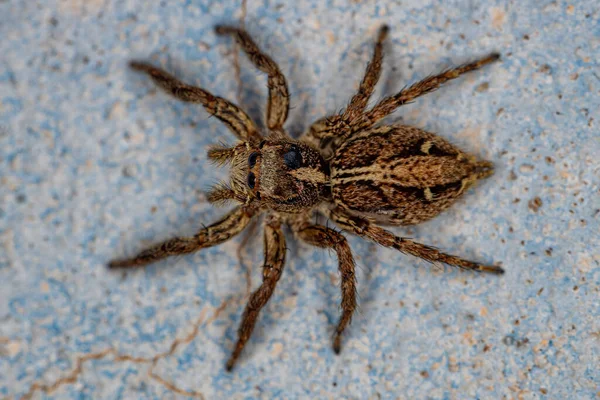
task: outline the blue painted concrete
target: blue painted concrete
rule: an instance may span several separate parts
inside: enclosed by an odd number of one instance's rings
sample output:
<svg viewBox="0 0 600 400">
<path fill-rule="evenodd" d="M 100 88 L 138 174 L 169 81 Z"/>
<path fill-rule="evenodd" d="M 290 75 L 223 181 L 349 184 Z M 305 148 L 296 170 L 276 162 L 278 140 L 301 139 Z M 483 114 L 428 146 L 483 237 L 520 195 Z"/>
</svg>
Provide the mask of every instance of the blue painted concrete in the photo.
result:
<svg viewBox="0 0 600 400">
<path fill-rule="evenodd" d="M 296 2 L 248 1 L 245 12 L 239 1 L 10 1 L 0 2 L 0 362 L 0 397 L 22 398 L 36 382 L 49 385 L 74 370 L 78 357 L 110 350 L 104 358 L 85 362 L 74 383 L 65 383 L 49 394 L 34 390 L 34 398 L 163 399 L 181 396 L 147 374 L 154 355 L 168 352 L 174 340 L 189 335 L 199 317 L 198 334 L 158 360 L 152 372 L 184 391 L 199 391 L 208 399 L 287 398 L 596 399 L 600 392 L 600 161 L 600 9 L 595 1 L 472 2 L 428 0 L 394 2 L 319 0 Z M 263 118 L 267 81 L 241 55 L 241 88 L 236 79 L 232 41 L 214 36 L 211 28 L 218 23 L 237 23 L 242 19 L 259 44 L 277 61 L 289 80 L 293 108 L 286 128 L 296 137 L 315 119 L 343 107 L 351 96 L 369 59 L 376 30 L 383 22 L 392 25 L 378 98 L 439 70 L 497 50 L 503 54 L 503 62 L 456 81 L 402 109 L 391 118 L 435 132 L 497 165 L 497 174 L 474 189 L 451 210 L 424 225 L 395 231 L 462 256 L 505 266 L 504 277 L 479 276 L 446 267 L 442 272 L 419 260 L 351 238 L 358 263 L 360 308 L 346 337 L 341 356 L 332 354 L 330 339 L 340 308 L 335 255 L 290 240 L 286 271 L 235 371 L 230 375 L 222 368 L 233 346 L 247 291 L 246 271 L 250 267 L 253 288 L 260 282 L 261 239 L 249 241 L 241 264 L 236 253 L 242 239 L 124 275 L 105 269 L 106 260 L 133 254 L 144 245 L 178 234 L 190 234 L 225 212 L 208 205 L 203 191 L 228 172 L 208 164 L 205 151 L 211 143 L 233 140 L 226 128 L 198 107 L 177 102 L 155 89 L 149 80 L 126 69 L 131 58 L 149 59 L 183 78 L 239 103 L 257 119 Z M 115 353 L 148 359 L 137 363 L 114 357 Z"/>
</svg>

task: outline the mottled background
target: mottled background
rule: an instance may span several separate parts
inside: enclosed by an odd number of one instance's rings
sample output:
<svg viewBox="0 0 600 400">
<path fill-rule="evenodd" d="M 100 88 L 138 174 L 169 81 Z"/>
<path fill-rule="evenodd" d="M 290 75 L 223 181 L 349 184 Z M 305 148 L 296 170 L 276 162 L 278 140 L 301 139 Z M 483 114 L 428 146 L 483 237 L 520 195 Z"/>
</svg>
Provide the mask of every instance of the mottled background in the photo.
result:
<svg viewBox="0 0 600 400">
<path fill-rule="evenodd" d="M 236 1 L 0 0 L 0 396 L 10 398 L 33 394 L 35 398 L 170 399 L 201 392 L 206 399 L 279 398 L 588 399 L 600 397 L 600 176 L 600 6 L 596 0 L 487 2 L 432 0 L 372 1 L 313 0 L 303 1 Z M 223 245 L 126 274 L 108 272 L 106 260 L 133 254 L 143 246 L 179 234 L 189 234 L 226 212 L 206 203 L 205 188 L 228 174 L 207 164 L 206 148 L 217 141 L 234 141 L 227 129 L 197 106 L 182 104 L 156 90 L 148 79 L 127 69 L 130 58 L 149 59 L 188 80 L 243 105 L 257 120 L 263 116 L 267 82 L 228 40 L 216 37 L 211 28 L 218 23 L 243 23 L 289 78 L 293 108 L 286 128 L 296 137 L 315 119 L 343 107 L 356 87 L 370 55 L 377 27 L 386 22 L 392 26 L 378 98 L 427 75 L 492 51 L 501 51 L 504 61 L 456 81 L 397 112 L 392 118 L 436 132 L 498 166 L 496 175 L 471 191 L 452 209 L 429 223 L 396 232 L 469 258 L 503 265 L 508 272 L 502 277 L 476 275 L 452 269 L 436 270 L 422 261 L 351 238 L 359 266 L 360 310 L 348 331 L 341 356 L 333 355 L 330 338 L 340 310 L 336 255 L 290 240 L 287 269 L 235 371 L 229 375 L 222 367 L 233 346 L 250 276 L 253 288 L 260 282 L 262 239 L 254 234 L 238 258 L 241 237 Z"/>
</svg>

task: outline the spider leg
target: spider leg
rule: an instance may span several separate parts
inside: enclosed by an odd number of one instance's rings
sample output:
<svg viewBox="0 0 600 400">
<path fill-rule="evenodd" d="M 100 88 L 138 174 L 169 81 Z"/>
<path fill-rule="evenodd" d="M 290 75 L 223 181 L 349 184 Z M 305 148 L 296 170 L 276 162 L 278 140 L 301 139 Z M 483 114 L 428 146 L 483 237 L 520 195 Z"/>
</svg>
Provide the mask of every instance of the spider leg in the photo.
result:
<svg viewBox="0 0 600 400">
<path fill-rule="evenodd" d="M 432 263 L 443 263 L 468 270 L 498 274 L 503 274 L 504 270 L 500 267 L 481 264 L 441 252 L 433 247 L 418 243 L 405 238 L 399 237 L 388 231 L 372 224 L 368 221 L 361 218 L 348 215 L 339 209 L 336 209 L 330 212 L 330 218 L 343 229 L 362 237 L 367 238 L 383 246 L 393 248 L 402 252 L 425 260 Z"/>
<path fill-rule="evenodd" d="M 289 109 L 289 92 L 286 80 L 276 63 L 267 55 L 262 52 L 255 43 L 247 32 L 238 28 L 227 26 L 218 26 L 214 29 L 218 35 L 233 35 L 255 67 L 268 75 L 268 82 L 269 94 L 267 108 L 267 127 L 272 131 L 283 134 L 283 124 L 285 123 Z"/>
<path fill-rule="evenodd" d="M 379 30 L 372 58 L 368 64 L 365 73 L 358 90 L 354 95 L 345 111 L 339 114 L 330 116 L 320 119 L 312 124 L 305 136 L 310 140 L 316 141 L 318 143 L 325 140 L 332 139 L 341 134 L 341 130 L 348 126 L 349 122 L 360 116 L 363 112 L 369 100 L 380 77 L 381 73 L 383 57 L 383 44 L 389 32 L 389 26 L 383 25 Z"/>
<path fill-rule="evenodd" d="M 256 210 L 245 207 L 238 207 L 218 222 L 204 228 L 192 237 L 176 237 L 151 247 L 141 252 L 132 258 L 111 261 L 107 266 L 112 269 L 138 267 L 158 261 L 167 257 L 194 252 L 203 248 L 214 246 L 223 243 L 239 233 L 246 227 L 254 215 Z"/>
<path fill-rule="evenodd" d="M 350 123 L 352 126 L 348 133 L 366 129 L 372 126 L 378 121 L 391 113 L 397 108 L 412 101 L 421 96 L 437 89 L 448 81 L 455 79 L 468 72 L 476 70 L 484 66 L 500 59 L 500 55 L 496 52 L 485 57 L 458 67 L 453 68 L 439 74 L 430 76 L 405 88 L 395 95 L 383 99 L 369 111 Z"/>
<path fill-rule="evenodd" d="M 285 238 L 281 228 L 281 224 L 279 220 L 272 219 L 266 222 L 264 233 L 264 248 L 265 260 L 263 268 L 263 282 L 259 288 L 252 294 L 246 306 L 238 332 L 238 340 L 231 356 L 226 365 L 228 371 L 232 370 L 243 349 L 250 337 L 255 326 L 260 311 L 266 304 L 270 298 L 281 276 L 283 269 L 285 260 L 286 246 Z"/>
<path fill-rule="evenodd" d="M 129 66 L 136 71 L 143 72 L 150 76 L 157 85 L 178 99 L 186 102 L 199 103 L 204 107 L 207 112 L 221 120 L 240 140 L 247 141 L 259 141 L 261 137 L 256 126 L 249 116 L 236 105 L 201 88 L 186 84 L 163 70 L 144 62 L 132 61 Z"/>
<path fill-rule="evenodd" d="M 339 354 L 341 350 L 341 337 L 344 330 L 350 323 L 354 312 L 357 306 L 356 293 L 355 263 L 348 243 L 345 237 L 340 233 L 333 229 L 318 225 L 305 224 L 295 228 L 298 236 L 306 242 L 312 245 L 323 248 L 331 248 L 337 253 L 338 259 L 338 268 L 341 275 L 341 287 L 342 299 L 341 303 L 342 313 L 334 335 L 333 344 L 334 353 Z"/>
</svg>

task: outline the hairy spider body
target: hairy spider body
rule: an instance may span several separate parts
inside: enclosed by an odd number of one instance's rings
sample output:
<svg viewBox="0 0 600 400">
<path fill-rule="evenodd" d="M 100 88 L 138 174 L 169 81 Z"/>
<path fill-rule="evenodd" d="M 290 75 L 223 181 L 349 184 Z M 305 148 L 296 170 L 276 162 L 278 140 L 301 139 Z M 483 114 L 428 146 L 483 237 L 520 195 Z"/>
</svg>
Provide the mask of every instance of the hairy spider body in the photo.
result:
<svg viewBox="0 0 600 400">
<path fill-rule="evenodd" d="M 127 268 L 145 265 L 175 255 L 189 253 L 225 242 L 242 231 L 252 219 L 264 212 L 264 248 L 263 283 L 251 296 L 243 314 L 236 345 L 226 367 L 231 370 L 250 337 L 260 311 L 270 298 L 282 273 L 285 261 L 286 243 L 281 226 L 287 223 L 298 238 L 310 244 L 336 251 L 341 276 L 342 314 L 334 333 L 333 348 L 336 353 L 340 352 L 342 333 L 349 324 L 356 307 L 355 263 L 346 238 L 339 231 L 311 222 L 314 215 L 321 214 L 332 220 L 343 230 L 434 263 L 444 263 L 466 269 L 501 274 L 502 268 L 469 261 L 396 235 L 376 225 L 411 225 L 430 219 L 446 209 L 475 182 L 492 174 L 492 163 L 477 160 L 438 136 L 410 126 L 396 125 L 375 126 L 377 122 L 400 106 L 434 90 L 447 81 L 497 60 L 499 56 L 495 54 L 427 78 L 404 89 L 397 94 L 383 99 L 368 111 L 366 106 L 381 73 L 383 43 L 389 30 L 385 26 L 380 29 L 373 56 L 358 90 L 342 113 L 317 120 L 299 140 L 290 139 L 283 127 L 289 108 L 289 94 L 285 78 L 274 61 L 260 50 L 245 31 L 232 27 L 220 26 L 215 29 L 218 34 L 233 35 L 255 66 L 268 75 L 267 133 L 263 135 L 245 112 L 235 105 L 200 88 L 185 84 L 161 69 L 142 62 L 132 62 L 130 67 L 147 74 L 162 88 L 180 100 L 198 103 L 228 126 L 240 141 L 233 147 L 215 146 L 209 150 L 208 158 L 219 164 L 231 164 L 230 182 L 215 186 L 207 199 L 216 204 L 232 201 L 239 203 L 229 214 L 191 237 L 176 237 L 147 249 L 132 258 L 112 261 L 110 268 Z"/>
<path fill-rule="evenodd" d="M 417 224 L 433 217 L 450 206 L 465 190 L 478 179 L 491 174 L 491 164 L 484 161 L 480 163 L 443 139 L 432 134 L 410 126 L 394 125 L 379 127 L 355 134 L 337 148 L 331 161 L 331 186 L 333 202 L 339 208 L 351 214 L 367 218 L 382 224 L 405 225 Z"/>
</svg>

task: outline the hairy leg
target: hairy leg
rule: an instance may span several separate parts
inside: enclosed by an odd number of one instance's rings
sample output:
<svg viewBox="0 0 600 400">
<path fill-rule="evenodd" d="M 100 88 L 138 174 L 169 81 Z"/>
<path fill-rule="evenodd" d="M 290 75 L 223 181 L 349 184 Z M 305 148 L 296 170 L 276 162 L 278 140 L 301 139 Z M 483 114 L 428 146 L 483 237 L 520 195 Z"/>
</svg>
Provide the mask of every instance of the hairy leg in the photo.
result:
<svg viewBox="0 0 600 400">
<path fill-rule="evenodd" d="M 253 331 L 260 311 L 266 304 L 270 298 L 281 276 L 284 267 L 286 248 L 285 238 L 281 228 L 280 220 L 267 218 L 264 233 L 264 248 L 265 260 L 263 268 L 263 283 L 251 296 L 244 311 L 238 333 L 238 340 L 231 356 L 226 365 L 227 370 L 231 371 Z"/>
<path fill-rule="evenodd" d="M 365 237 L 383 246 L 393 248 L 403 253 L 409 254 L 423 259 L 434 264 L 438 262 L 458 267 L 463 269 L 496 274 L 503 274 L 504 270 L 501 267 L 485 265 L 463 259 L 459 257 L 451 255 L 441 252 L 435 248 L 415 242 L 411 240 L 399 237 L 388 231 L 377 226 L 373 225 L 366 220 L 361 218 L 347 215 L 343 211 L 336 209 L 329 213 L 330 218 L 340 227 L 359 236 Z"/>
<path fill-rule="evenodd" d="M 315 140 L 319 141 L 334 137 L 340 133 L 340 130 L 347 126 L 348 122 L 355 119 L 362 114 L 369 100 L 380 77 L 381 73 L 383 57 L 383 44 L 389 32 L 389 26 L 383 25 L 379 30 L 377 40 L 375 44 L 374 52 L 371 60 L 367 66 L 364 76 L 357 92 L 352 98 L 347 108 L 343 113 L 323 118 L 312 124 L 306 135 L 310 136 Z"/>
<path fill-rule="evenodd" d="M 289 92 L 286 80 L 276 63 L 267 55 L 261 52 L 258 47 L 247 32 L 238 28 L 227 26 L 217 26 L 215 29 L 216 33 L 222 35 L 233 35 L 253 64 L 261 71 L 268 75 L 268 82 L 269 94 L 267 108 L 267 127 L 272 131 L 283 133 L 283 125 L 286 120 L 289 109 Z"/>
<path fill-rule="evenodd" d="M 245 207 L 238 207 L 222 219 L 208 227 L 206 227 L 192 237 L 177 237 L 151 247 L 141 252 L 133 258 L 118 260 L 114 260 L 109 263 L 109 268 L 125 268 L 138 267 L 155 262 L 168 257 L 178 255 L 194 252 L 203 248 L 214 246 L 224 242 L 241 232 L 248 225 L 256 210 Z"/>
<path fill-rule="evenodd" d="M 341 350 L 341 340 L 342 334 L 346 327 L 350 324 L 352 317 L 357 305 L 356 298 L 356 288 L 355 265 L 351 250 L 345 237 L 340 233 L 332 229 L 319 225 L 305 225 L 296 228 L 296 232 L 301 239 L 312 245 L 323 248 L 331 248 L 337 253 L 338 259 L 338 268 L 341 275 L 341 287 L 342 299 L 341 304 L 342 310 L 342 314 L 335 332 L 333 343 L 333 348 L 336 354 L 339 354 Z"/>
<path fill-rule="evenodd" d="M 349 133 L 367 129 L 373 125 L 378 121 L 391 113 L 397 108 L 407 103 L 411 102 L 422 95 L 432 92 L 450 80 L 455 79 L 468 72 L 476 70 L 484 66 L 500 59 L 499 53 L 493 53 L 488 56 L 464 65 L 450 69 L 437 75 L 430 76 L 402 90 L 398 94 L 386 98 L 382 100 L 369 111 L 350 123 L 352 127 Z"/>
<path fill-rule="evenodd" d="M 255 124 L 246 113 L 234 104 L 220 97 L 215 96 L 201 88 L 185 84 L 165 71 L 161 69 L 144 62 L 131 61 L 129 66 L 136 71 L 144 72 L 149 75 L 157 85 L 178 99 L 186 102 L 199 103 L 205 108 L 207 112 L 221 120 L 241 141 L 260 141 L 261 137 Z"/>
<path fill-rule="evenodd" d="M 389 28 L 387 25 L 383 25 L 379 30 L 378 35 L 373 54 L 372 59 L 367 66 L 365 74 L 357 92 L 352 98 L 349 105 L 342 115 L 342 118 L 348 120 L 352 120 L 361 114 L 364 110 L 370 98 L 381 75 L 383 56 L 383 44 L 389 32 Z"/>
</svg>

